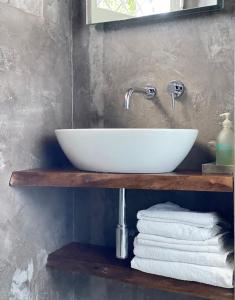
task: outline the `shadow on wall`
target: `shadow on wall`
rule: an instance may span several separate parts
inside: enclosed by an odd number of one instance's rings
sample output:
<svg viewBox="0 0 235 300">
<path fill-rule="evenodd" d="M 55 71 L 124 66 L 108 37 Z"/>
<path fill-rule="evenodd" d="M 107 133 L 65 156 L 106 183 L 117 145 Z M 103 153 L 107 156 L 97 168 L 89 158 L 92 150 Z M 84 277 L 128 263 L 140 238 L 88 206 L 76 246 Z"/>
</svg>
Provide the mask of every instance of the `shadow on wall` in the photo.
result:
<svg viewBox="0 0 235 300">
<path fill-rule="evenodd" d="M 85 243 L 115 247 L 115 232 L 118 220 L 118 189 L 108 189 L 104 190 L 96 189 L 81 189 L 76 191 L 75 212 L 76 217 L 75 226 L 75 240 Z M 136 224 L 137 220 L 136 215 L 139 210 L 146 209 L 155 204 L 170 201 L 175 203 L 183 207 L 196 211 L 208 212 L 215 211 L 232 224 L 233 222 L 233 197 L 232 193 L 191 192 L 146 190 L 126 190 L 126 197 L 127 203 L 126 207 L 127 223 L 129 231 L 132 236 L 136 234 Z M 133 245 L 131 237 L 130 238 L 130 250 Z M 221 205 L 223 203 L 227 205 Z"/>
<path fill-rule="evenodd" d="M 139 300 L 150 300 L 154 299 L 161 300 L 168 300 L 172 299 L 176 300 L 199 300 L 198 298 L 190 297 L 174 293 L 172 298 L 172 294 L 155 289 L 147 289 L 140 287 L 133 287 L 132 285 L 120 282 L 121 281 L 106 279 L 97 277 L 80 274 L 76 276 L 75 291 L 76 299 L 102 300 L 106 299 L 111 300 L 121 300 L 119 299 L 128 300 L 134 299 Z"/>
<path fill-rule="evenodd" d="M 46 136 L 48 137 L 43 137 L 40 141 L 42 162 L 41 167 L 41 168 L 54 169 L 74 169 L 73 165 L 70 162 L 65 155 L 60 146 L 55 136 Z"/>
<path fill-rule="evenodd" d="M 202 165 L 202 163 L 214 162 L 215 158 L 210 151 L 205 145 L 198 143 L 196 143 L 190 152 L 184 160 L 179 166 L 177 169 L 178 170 L 190 170 L 188 171 L 196 170 L 201 171 Z"/>
</svg>

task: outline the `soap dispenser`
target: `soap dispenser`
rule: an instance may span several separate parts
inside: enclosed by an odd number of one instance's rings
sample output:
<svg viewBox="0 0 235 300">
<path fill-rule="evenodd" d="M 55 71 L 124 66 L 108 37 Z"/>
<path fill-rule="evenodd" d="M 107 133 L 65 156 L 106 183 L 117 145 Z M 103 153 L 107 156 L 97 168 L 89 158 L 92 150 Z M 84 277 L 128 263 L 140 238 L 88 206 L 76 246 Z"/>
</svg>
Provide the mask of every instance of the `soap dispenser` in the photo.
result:
<svg viewBox="0 0 235 300">
<path fill-rule="evenodd" d="M 229 119 L 230 115 L 229 111 L 228 113 L 224 113 L 220 115 L 220 117 L 224 117 L 225 119 L 222 124 L 222 129 L 219 134 L 217 138 L 216 145 L 216 164 L 219 165 L 233 165 L 234 163 L 234 134 L 232 130 L 232 123 Z"/>
</svg>

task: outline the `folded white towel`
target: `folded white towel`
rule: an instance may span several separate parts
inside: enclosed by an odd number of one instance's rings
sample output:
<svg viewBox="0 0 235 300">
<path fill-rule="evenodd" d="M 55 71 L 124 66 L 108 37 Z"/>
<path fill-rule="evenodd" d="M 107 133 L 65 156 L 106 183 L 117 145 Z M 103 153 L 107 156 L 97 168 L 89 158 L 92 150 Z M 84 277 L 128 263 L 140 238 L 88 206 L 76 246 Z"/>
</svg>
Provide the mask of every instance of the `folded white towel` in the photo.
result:
<svg viewBox="0 0 235 300">
<path fill-rule="evenodd" d="M 165 203 L 157 204 L 145 210 L 142 210 L 137 213 L 137 218 L 143 220 L 153 221 L 157 222 L 178 223 L 194 226 L 207 228 L 211 228 L 215 225 L 222 221 L 216 213 L 212 212 L 208 213 L 200 212 L 194 212 L 184 208 L 180 207 L 180 206 L 170 202 Z"/>
<path fill-rule="evenodd" d="M 136 237 L 142 240 L 147 240 L 164 243 L 171 244 L 189 245 L 206 246 L 221 246 L 221 248 L 223 248 L 227 245 L 231 243 L 232 238 L 228 231 L 221 233 L 207 240 L 203 241 L 180 240 L 178 239 L 171 238 L 150 234 L 139 233 Z"/>
<path fill-rule="evenodd" d="M 227 288 L 233 288 L 233 270 L 230 268 L 210 267 L 206 266 L 201 266 L 192 264 L 175 262 L 161 261 L 150 259 L 146 259 L 142 258 L 134 257 L 131 263 L 131 267 L 138 270 L 152 274 L 183 280 L 190 281 L 194 281 L 212 285 Z"/>
<path fill-rule="evenodd" d="M 194 252 L 178 250 L 162 248 L 159 247 L 147 246 L 142 245 L 135 241 L 134 252 L 135 255 L 142 258 L 159 260 L 175 262 L 180 262 L 199 265 L 203 266 L 226 267 L 233 268 L 233 253 L 230 252 L 218 253 Z"/>
<path fill-rule="evenodd" d="M 139 238 L 139 234 L 135 239 L 135 244 L 138 244 L 144 246 L 160 247 L 166 249 L 182 250 L 183 251 L 196 252 L 217 253 L 233 252 L 233 242 L 232 240 L 225 245 L 206 245 L 208 244 L 203 245 L 192 244 L 183 244 L 184 240 L 180 240 L 182 241 L 181 245 L 180 243 L 169 243 L 161 242 L 153 240 L 150 240 Z"/>
<path fill-rule="evenodd" d="M 183 224 L 177 223 L 168 223 L 158 222 L 143 220 L 139 220 L 137 223 L 137 228 L 140 233 L 149 234 L 153 234 L 165 237 L 184 240 L 194 240 L 202 241 L 207 240 L 213 237 L 222 232 L 222 227 L 216 225 L 212 228 L 202 228 Z"/>
</svg>

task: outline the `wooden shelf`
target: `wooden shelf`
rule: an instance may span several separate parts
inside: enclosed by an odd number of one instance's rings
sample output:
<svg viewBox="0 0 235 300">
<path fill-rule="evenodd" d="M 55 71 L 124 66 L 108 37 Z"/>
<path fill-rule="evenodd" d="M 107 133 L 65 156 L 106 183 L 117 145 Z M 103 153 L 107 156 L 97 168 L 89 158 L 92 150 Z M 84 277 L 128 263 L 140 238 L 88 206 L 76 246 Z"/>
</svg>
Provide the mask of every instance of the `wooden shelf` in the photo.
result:
<svg viewBox="0 0 235 300">
<path fill-rule="evenodd" d="M 182 281 L 153 275 L 141 272 L 130 268 L 130 262 L 119 260 L 115 258 L 115 249 L 100 246 L 84 245 L 77 243 L 72 243 L 49 255 L 47 265 L 48 267 L 64 271 L 82 273 L 106 278 L 113 279 L 147 288 L 153 288 L 174 293 L 178 293 L 210 300 L 233 300 L 233 289 L 226 289 L 198 283 Z"/>
<path fill-rule="evenodd" d="M 183 172 L 179 173 L 157 174 L 134 174 L 100 173 L 75 171 L 49 170 L 25 170 L 13 172 L 10 181 L 10 186 L 15 187 L 67 187 L 76 188 L 81 187 L 104 188 L 150 189 L 155 190 L 207 191 L 212 192 L 233 192 L 233 176 L 227 175 L 206 175 L 199 173 L 191 173 Z M 47 265 L 48 267 L 70 272 L 77 272 L 106 278 L 115 279 L 128 283 L 148 288 L 154 288 L 174 293 L 178 293 L 210 300 L 233 300 L 233 290 L 220 288 L 198 283 L 182 281 L 148 274 L 131 269 L 129 261 L 122 261 L 115 258 L 115 250 L 101 246 L 83 245 L 76 243 L 72 243 L 49 255 Z"/>
<path fill-rule="evenodd" d="M 233 192 L 233 176 L 229 175 L 212 175 L 197 173 L 189 173 L 185 172 L 177 173 L 153 174 L 129 174 L 107 173 L 82 172 L 80 171 L 65 171 L 35 170 L 27 170 L 23 171 L 19 171 L 13 172 L 10 181 L 10 186 L 49 187 L 85 187 L 108 188 L 146 189 L 161 190 L 174 190 L 197 191 L 226 192 Z"/>
</svg>

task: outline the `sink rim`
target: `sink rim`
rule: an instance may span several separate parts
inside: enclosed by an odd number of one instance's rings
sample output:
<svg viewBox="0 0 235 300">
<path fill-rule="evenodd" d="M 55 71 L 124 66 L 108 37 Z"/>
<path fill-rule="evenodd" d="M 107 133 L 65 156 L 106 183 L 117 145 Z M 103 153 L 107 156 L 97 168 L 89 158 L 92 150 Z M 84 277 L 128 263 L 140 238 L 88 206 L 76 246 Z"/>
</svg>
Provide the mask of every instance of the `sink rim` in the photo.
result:
<svg viewBox="0 0 235 300">
<path fill-rule="evenodd" d="M 72 132 L 75 131 L 112 131 L 150 131 L 148 132 L 155 131 L 163 131 L 167 132 L 174 131 L 182 131 L 180 132 L 187 131 L 194 131 L 198 133 L 199 131 L 198 129 L 190 128 L 151 128 L 75 128 L 73 129 L 56 129 L 55 132 L 59 132 L 68 131 Z"/>
</svg>

